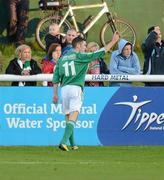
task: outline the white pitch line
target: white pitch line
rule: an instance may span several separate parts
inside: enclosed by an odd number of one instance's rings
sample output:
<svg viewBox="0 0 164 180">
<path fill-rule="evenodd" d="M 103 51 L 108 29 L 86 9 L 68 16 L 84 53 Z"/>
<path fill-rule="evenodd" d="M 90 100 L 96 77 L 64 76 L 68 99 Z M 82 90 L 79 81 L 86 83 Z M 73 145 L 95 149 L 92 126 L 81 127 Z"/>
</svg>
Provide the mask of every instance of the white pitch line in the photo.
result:
<svg viewBox="0 0 164 180">
<path fill-rule="evenodd" d="M 102 165 L 106 164 L 103 162 L 87 161 L 80 161 L 74 162 L 58 161 L 50 161 L 52 162 L 48 161 L 50 162 L 46 161 L 48 162 L 44 161 L 14 161 L 16 162 L 12 161 L 1 161 L 0 164 L 16 165 L 54 165 L 52 164 L 56 165 L 54 164 L 69 165 L 73 165 L 77 164 L 84 165 Z"/>
</svg>

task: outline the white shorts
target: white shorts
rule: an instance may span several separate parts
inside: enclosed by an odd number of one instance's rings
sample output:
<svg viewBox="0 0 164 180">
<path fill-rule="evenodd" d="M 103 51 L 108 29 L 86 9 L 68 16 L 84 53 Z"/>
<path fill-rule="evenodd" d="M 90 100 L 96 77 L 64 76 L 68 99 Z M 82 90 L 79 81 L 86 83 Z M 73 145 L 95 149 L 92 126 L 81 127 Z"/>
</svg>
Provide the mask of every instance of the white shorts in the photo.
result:
<svg viewBox="0 0 164 180">
<path fill-rule="evenodd" d="M 62 86 L 61 90 L 62 106 L 64 115 L 65 114 L 70 114 L 72 112 L 76 111 L 80 112 L 80 109 L 82 105 L 82 101 L 83 95 L 82 90 L 80 86 L 72 85 L 67 85 L 63 87 Z"/>
</svg>

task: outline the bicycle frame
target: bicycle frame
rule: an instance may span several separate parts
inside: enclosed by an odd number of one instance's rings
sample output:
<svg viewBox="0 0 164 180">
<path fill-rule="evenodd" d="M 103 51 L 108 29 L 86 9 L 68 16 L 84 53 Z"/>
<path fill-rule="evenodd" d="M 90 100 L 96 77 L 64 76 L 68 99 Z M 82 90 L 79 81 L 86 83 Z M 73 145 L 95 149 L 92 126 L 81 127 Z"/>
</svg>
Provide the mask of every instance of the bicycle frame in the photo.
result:
<svg viewBox="0 0 164 180">
<path fill-rule="evenodd" d="M 63 36 L 64 36 L 67 30 L 71 28 L 71 23 L 78 32 L 82 34 L 83 34 L 85 38 L 87 33 L 98 20 L 105 14 L 106 14 L 107 20 L 103 25 L 101 28 L 100 34 L 100 38 L 101 44 L 105 46 L 108 42 L 108 39 L 111 38 L 112 32 L 118 31 L 119 32 L 121 37 L 126 39 L 130 42 L 134 44 L 135 44 L 136 38 L 136 34 L 134 29 L 130 24 L 125 21 L 113 18 L 112 14 L 113 13 L 109 11 L 107 4 L 104 0 L 102 0 L 102 3 L 86 5 L 78 5 L 80 6 L 72 5 L 70 4 L 69 0 L 68 1 L 68 3 L 62 6 L 67 8 L 68 9 L 64 10 L 64 15 L 62 15 L 63 8 L 62 10 L 62 8 L 57 11 L 54 10 L 53 14 L 47 16 L 42 19 L 38 24 L 36 30 L 36 37 L 37 41 L 42 48 L 45 49 L 45 43 L 44 38 L 46 34 L 48 31 L 48 26 L 53 23 L 58 23 L 61 28 L 61 35 L 63 31 Z M 86 9 L 93 9 L 98 7 L 98 11 L 90 20 L 90 16 L 84 21 L 84 25 L 82 26 L 77 22 L 75 16 L 74 17 L 75 10 Z M 83 27 L 82 31 L 81 27 Z M 71 22 L 70 21 L 71 18 Z"/>
<path fill-rule="evenodd" d="M 110 13 L 106 2 L 104 2 L 100 4 L 87 5 L 73 6 L 69 5 L 67 10 L 64 16 L 61 20 L 59 26 L 61 26 L 64 21 L 65 21 L 69 14 L 73 22 L 73 24 L 77 32 L 79 32 L 79 28 L 76 21 L 74 14 L 74 10 L 83 9 L 101 8 L 102 8 L 98 13 L 93 19 L 84 29 L 82 32 L 84 34 L 86 34 L 91 28 L 101 17 L 102 16 L 105 14 L 107 14 L 108 20 L 112 21 L 111 13 Z M 115 31 L 115 27 L 111 30 Z M 113 23 L 114 25 L 114 22 Z"/>
</svg>

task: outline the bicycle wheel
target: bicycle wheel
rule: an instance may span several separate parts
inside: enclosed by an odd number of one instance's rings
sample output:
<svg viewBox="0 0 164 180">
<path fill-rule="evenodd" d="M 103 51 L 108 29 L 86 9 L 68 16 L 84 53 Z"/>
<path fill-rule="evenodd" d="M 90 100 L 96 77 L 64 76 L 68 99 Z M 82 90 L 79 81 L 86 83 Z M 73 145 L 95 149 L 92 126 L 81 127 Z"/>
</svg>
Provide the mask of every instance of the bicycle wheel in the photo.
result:
<svg viewBox="0 0 164 180">
<path fill-rule="evenodd" d="M 135 45 L 136 41 L 136 34 L 134 28 L 128 23 L 122 20 L 117 19 L 116 21 L 115 19 L 115 25 L 118 32 L 120 33 L 121 37 L 122 38 L 123 38 L 130 42 L 134 45 Z M 108 22 L 106 22 L 103 26 L 100 33 L 100 40 L 103 46 L 104 46 L 111 40 L 113 33 L 111 29 L 110 23 Z"/>
<path fill-rule="evenodd" d="M 60 21 L 62 17 L 60 16 L 51 16 L 47 17 L 41 20 L 38 24 L 36 30 L 36 39 L 40 47 L 45 50 L 45 41 L 44 39 L 49 30 L 49 28 L 50 24 L 55 23 L 59 24 Z M 70 30 L 71 26 L 70 24 L 66 19 L 62 25 L 61 24 L 60 31 L 63 36 L 65 36 L 66 33 L 69 28 Z"/>
</svg>

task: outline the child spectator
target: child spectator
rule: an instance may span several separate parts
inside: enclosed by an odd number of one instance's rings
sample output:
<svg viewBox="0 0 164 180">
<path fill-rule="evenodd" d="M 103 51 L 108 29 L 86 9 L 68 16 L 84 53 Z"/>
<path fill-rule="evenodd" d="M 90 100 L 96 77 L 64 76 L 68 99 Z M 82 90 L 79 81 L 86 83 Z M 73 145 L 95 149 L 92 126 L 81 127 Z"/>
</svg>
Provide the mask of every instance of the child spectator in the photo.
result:
<svg viewBox="0 0 164 180">
<path fill-rule="evenodd" d="M 58 24 L 54 23 L 50 25 L 49 28 L 49 32 L 46 36 L 45 38 L 46 46 L 46 52 L 48 52 L 49 48 L 52 43 L 57 43 L 61 45 L 61 47 L 64 41 L 64 37 L 60 34 L 60 28 Z"/>
<path fill-rule="evenodd" d="M 109 74 L 109 70 L 108 70 L 107 66 L 104 61 L 103 58 L 100 58 L 98 59 L 94 61 L 93 61 L 89 64 L 88 71 L 87 73 L 90 74 Z M 89 44 L 88 42 L 87 48 L 87 52 L 94 52 L 98 50 L 99 50 L 99 45 L 95 42 L 90 42 Z M 103 82 L 87 82 L 86 85 L 91 86 L 104 86 Z"/>
<path fill-rule="evenodd" d="M 41 63 L 42 65 L 42 73 L 49 74 L 53 73 L 55 69 L 57 61 L 58 61 L 61 55 L 61 45 L 56 43 L 54 43 L 50 45 L 47 56 L 43 59 Z M 48 87 L 49 86 L 52 86 L 52 82 L 48 82 Z M 44 82 L 44 86 L 46 86 L 47 84 L 47 82 Z"/>
</svg>

